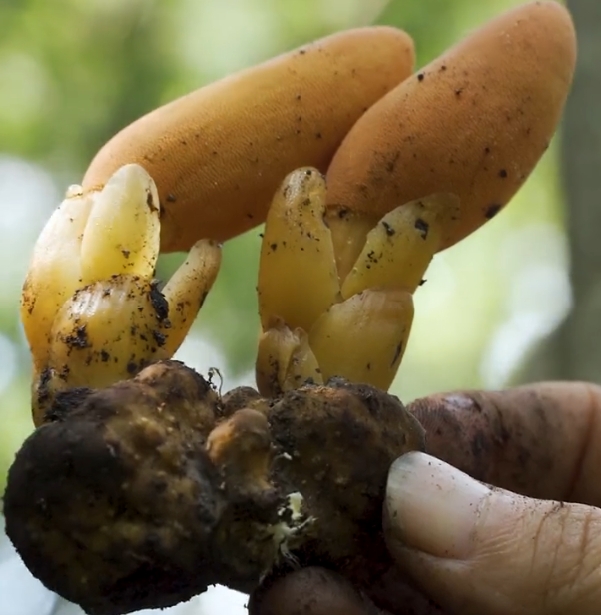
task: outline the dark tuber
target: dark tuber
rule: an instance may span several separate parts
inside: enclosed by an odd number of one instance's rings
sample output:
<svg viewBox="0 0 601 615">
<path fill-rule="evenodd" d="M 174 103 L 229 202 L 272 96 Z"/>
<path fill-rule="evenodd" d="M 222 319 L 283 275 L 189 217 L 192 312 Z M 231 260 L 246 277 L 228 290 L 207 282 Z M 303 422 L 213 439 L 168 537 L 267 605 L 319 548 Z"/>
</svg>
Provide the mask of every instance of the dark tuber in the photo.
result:
<svg viewBox="0 0 601 615">
<path fill-rule="evenodd" d="M 334 378 L 325 385 L 306 385 L 277 399 L 264 399 L 252 388 L 239 388 L 221 397 L 207 380 L 177 361 L 165 361 L 148 366 L 135 378 L 101 390 L 75 389 L 59 392 L 43 423 L 25 442 L 10 469 L 4 501 L 7 533 L 30 570 L 49 588 L 94 615 L 117 615 L 145 608 L 166 607 L 184 601 L 218 583 L 249 593 L 273 571 L 316 565 L 337 571 L 359 587 L 370 587 L 391 568 L 382 533 L 381 514 L 387 472 L 392 461 L 408 450 L 424 450 L 424 431 L 419 423 L 396 398 L 375 388 Z"/>
</svg>

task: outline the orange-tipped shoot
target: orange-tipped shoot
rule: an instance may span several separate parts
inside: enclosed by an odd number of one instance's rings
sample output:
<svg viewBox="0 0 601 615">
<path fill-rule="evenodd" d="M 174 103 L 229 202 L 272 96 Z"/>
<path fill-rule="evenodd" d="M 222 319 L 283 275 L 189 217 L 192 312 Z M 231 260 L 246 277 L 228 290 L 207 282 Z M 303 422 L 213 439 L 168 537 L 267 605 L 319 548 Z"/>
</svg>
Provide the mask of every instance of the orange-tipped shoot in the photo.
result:
<svg viewBox="0 0 601 615">
<path fill-rule="evenodd" d="M 414 60 L 413 42 L 406 33 L 392 27 L 374 26 L 339 32 L 203 87 L 153 111 L 122 130 L 99 151 L 85 174 L 83 185 L 85 191 L 98 190 L 119 167 L 129 163 L 138 163 L 146 169 L 156 182 L 162 208 L 161 251 L 186 251 L 202 236 L 224 241 L 264 222 L 273 195 L 286 174 L 302 166 L 313 166 L 325 171 L 338 146 L 358 118 L 374 103 L 412 73 Z"/>
<path fill-rule="evenodd" d="M 576 53 L 575 31 L 569 12 L 559 2 L 542 0 L 518 6 L 490 21 L 399 85 L 373 105 L 354 125 L 337 151 L 328 169 L 328 223 L 332 231 L 340 275 L 344 277 L 361 251 L 367 233 L 380 218 L 397 206 L 434 192 L 455 193 L 461 202 L 458 224 L 446 228 L 441 250 L 451 246 L 492 218 L 506 205 L 528 177 L 547 148 L 559 122 L 574 72 Z"/>
</svg>

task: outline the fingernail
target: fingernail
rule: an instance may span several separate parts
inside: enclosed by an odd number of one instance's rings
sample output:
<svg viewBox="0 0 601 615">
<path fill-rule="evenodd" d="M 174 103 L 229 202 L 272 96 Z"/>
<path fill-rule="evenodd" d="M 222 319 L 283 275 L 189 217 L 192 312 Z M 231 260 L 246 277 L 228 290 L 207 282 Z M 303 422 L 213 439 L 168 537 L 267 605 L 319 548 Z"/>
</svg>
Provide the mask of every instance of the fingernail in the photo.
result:
<svg viewBox="0 0 601 615">
<path fill-rule="evenodd" d="M 385 525 L 390 548 L 407 547 L 441 558 L 462 559 L 469 557 L 474 531 L 483 503 L 491 492 L 489 488 L 444 462 L 420 452 L 413 452 L 402 456 L 394 462 L 389 472 L 385 505 Z"/>
</svg>

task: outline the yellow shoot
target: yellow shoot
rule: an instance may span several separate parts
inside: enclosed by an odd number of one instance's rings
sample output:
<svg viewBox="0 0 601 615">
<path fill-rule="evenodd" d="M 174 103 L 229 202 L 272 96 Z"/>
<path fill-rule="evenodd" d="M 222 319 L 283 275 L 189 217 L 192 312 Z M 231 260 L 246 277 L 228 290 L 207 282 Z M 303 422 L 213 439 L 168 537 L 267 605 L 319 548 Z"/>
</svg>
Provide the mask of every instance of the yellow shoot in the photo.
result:
<svg viewBox="0 0 601 615">
<path fill-rule="evenodd" d="M 38 239 L 22 294 L 21 313 L 34 364 L 34 422 L 39 425 L 56 392 L 67 387 L 103 387 L 135 374 L 151 362 L 171 357 L 183 341 L 216 277 L 221 261 L 220 245 L 204 239 L 193 246 L 187 259 L 161 292 L 154 277 L 160 246 L 160 205 L 154 181 L 141 166 L 125 165 L 113 175 L 101 191 L 83 194 L 79 187 L 71 187 L 64 201 L 54 213 Z"/>
<path fill-rule="evenodd" d="M 387 389 L 395 375 L 407 344 L 413 317 L 413 296 L 434 254 L 440 249 L 443 234 L 458 216 L 458 199 L 452 195 L 437 194 L 397 207 L 374 225 L 367 218 L 357 215 L 342 215 L 338 229 L 343 228 L 353 247 L 359 235 L 365 237 L 363 247 L 352 266 L 345 265 L 342 280 L 340 265 L 351 252 L 339 235 L 334 246 L 328 222 L 325 181 L 317 170 L 304 168 L 290 173 L 276 195 L 267 218 L 262 247 L 258 291 L 263 334 L 260 340 L 257 362 L 257 381 L 262 394 L 274 395 L 299 386 L 305 381 L 324 382 L 332 376 L 341 376 L 355 382 L 363 382 Z"/>
</svg>

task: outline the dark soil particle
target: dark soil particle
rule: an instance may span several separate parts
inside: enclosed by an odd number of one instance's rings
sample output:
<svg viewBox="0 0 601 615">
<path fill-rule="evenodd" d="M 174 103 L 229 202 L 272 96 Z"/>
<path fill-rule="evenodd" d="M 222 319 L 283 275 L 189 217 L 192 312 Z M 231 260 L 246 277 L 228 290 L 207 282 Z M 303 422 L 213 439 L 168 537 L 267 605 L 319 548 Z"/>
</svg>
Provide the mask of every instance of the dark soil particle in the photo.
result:
<svg viewBox="0 0 601 615">
<path fill-rule="evenodd" d="M 156 316 L 160 323 L 168 318 L 169 310 L 169 306 L 167 301 L 164 296 L 160 291 L 157 284 L 152 284 L 150 294 L 150 300 Z"/>
<path fill-rule="evenodd" d="M 397 346 L 395 350 L 395 352 L 391 365 L 392 366 L 397 362 L 401 354 L 403 346 L 403 342 L 400 342 Z"/>
<path fill-rule="evenodd" d="M 427 222 L 420 218 L 418 218 L 415 222 L 414 226 L 419 232 L 420 230 L 421 235 L 424 240 L 426 239 L 429 231 L 429 226 Z"/>
<path fill-rule="evenodd" d="M 382 224 L 388 237 L 395 235 L 395 231 L 393 227 L 391 225 L 384 221 L 382 221 Z"/>
<path fill-rule="evenodd" d="M 64 342 L 71 348 L 85 348 L 89 346 L 89 342 L 85 325 L 81 325 L 75 329 L 73 334 L 66 336 Z"/>
<path fill-rule="evenodd" d="M 151 191 L 150 190 L 147 192 L 147 196 L 146 201 L 147 205 L 152 212 L 158 211 L 158 208 L 154 201 Z"/>
<path fill-rule="evenodd" d="M 152 333 L 155 341 L 159 347 L 161 347 L 165 344 L 166 338 L 164 334 L 159 331 L 153 329 Z"/>
<path fill-rule="evenodd" d="M 501 210 L 502 206 L 499 204 L 491 204 L 487 209 L 485 213 L 485 217 L 489 220 L 496 216 L 499 211 Z"/>
</svg>

